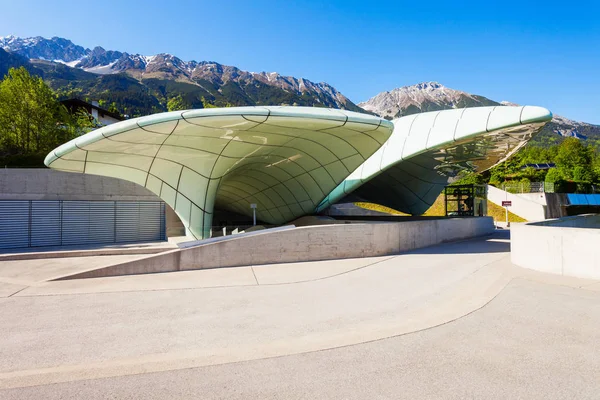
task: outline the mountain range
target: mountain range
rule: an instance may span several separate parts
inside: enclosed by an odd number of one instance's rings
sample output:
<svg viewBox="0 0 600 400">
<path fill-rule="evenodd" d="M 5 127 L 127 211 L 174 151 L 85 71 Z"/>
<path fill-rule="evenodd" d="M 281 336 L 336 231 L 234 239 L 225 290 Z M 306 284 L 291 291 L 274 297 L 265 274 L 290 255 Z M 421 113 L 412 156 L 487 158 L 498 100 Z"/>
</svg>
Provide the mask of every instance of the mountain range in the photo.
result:
<svg viewBox="0 0 600 400">
<path fill-rule="evenodd" d="M 179 96 L 186 107 L 199 108 L 214 106 L 232 106 L 278 104 L 331 107 L 359 111 L 363 111 L 332 86 L 324 82 L 316 83 L 306 79 L 280 75 L 276 72 L 264 73 L 247 72 L 235 67 L 208 61 L 184 61 L 173 55 L 165 53 L 149 56 L 109 50 L 97 47 L 91 50 L 74 44 L 69 40 L 56 37 L 49 39 L 40 37 L 24 38 L 9 36 L 0 38 L 0 47 L 6 54 L 0 54 L 0 73 L 6 72 L 7 66 L 2 67 L 2 60 L 10 59 L 16 66 L 27 64 L 32 71 L 42 76 L 47 83 L 61 95 L 102 99 L 109 103 L 115 102 L 125 114 L 133 116 L 165 111 L 169 99 Z"/>
<path fill-rule="evenodd" d="M 184 61 L 174 55 L 165 53 L 149 56 L 104 49 L 100 47 L 89 49 L 75 44 L 67 39 L 56 37 L 49 39 L 41 37 L 23 38 L 8 36 L 0 38 L 0 77 L 11 67 L 23 66 L 42 77 L 62 98 L 75 97 L 91 100 L 100 100 L 106 104 L 114 104 L 122 113 L 134 116 L 166 111 L 170 100 L 177 99 L 179 107 L 192 108 L 278 104 L 329 107 L 376 114 L 388 119 L 421 112 L 477 106 L 516 105 L 509 102 L 497 102 L 485 97 L 446 87 L 436 82 L 425 82 L 380 93 L 368 100 L 356 105 L 334 87 L 324 82 L 316 83 L 306 79 L 280 75 L 276 72 L 249 72 L 211 61 Z M 600 145 L 600 126 L 575 121 L 560 116 L 556 116 L 533 141 L 543 145 L 557 143 L 564 137 L 574 136 Z"/>
</svg>

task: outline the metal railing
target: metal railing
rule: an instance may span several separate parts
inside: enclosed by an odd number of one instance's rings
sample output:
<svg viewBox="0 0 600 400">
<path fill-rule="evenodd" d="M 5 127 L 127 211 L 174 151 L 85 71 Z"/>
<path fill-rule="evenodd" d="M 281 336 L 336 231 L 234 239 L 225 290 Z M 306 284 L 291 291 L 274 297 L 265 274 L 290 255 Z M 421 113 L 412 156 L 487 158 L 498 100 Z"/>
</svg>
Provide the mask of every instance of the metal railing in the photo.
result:
<svg viewBox="0 0 600 400">
<path fill-rule="evenodd" d="M 519 193 L 554 193 L 555 187 L 554 183 L 548 182 L 506 182 L 501 185 L 501 189 L 510 193 L 518 194 Z"/>
<path fill-rule="evenodd" d="M 600 193 L 600 186 L 592 184 L 569 182 L 560 186 L 550 182 L 505 182 L 499 188 L 512 194 L 531 193 L 553 193 L 557 192 L 564 193 L 580 193 L 593 194 Z"/>
</svg>

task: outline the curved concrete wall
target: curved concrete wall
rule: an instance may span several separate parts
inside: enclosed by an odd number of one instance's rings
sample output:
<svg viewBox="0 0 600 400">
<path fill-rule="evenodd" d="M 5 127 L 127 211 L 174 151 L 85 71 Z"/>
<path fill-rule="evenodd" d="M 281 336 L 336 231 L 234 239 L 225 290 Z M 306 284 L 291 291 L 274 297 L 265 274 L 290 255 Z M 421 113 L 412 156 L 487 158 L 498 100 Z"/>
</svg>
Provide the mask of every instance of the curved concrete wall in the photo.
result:
<svg viewBox="0 0 600 400">
<path fill-rule="evenodd" d="M 492 217 L 475 217 L 471 218 L 441 219 L 404 222 L 370 223 L 359 223 L 311 226 L 248 236 L 234 236 L 230 239 L 178 250 L 63 278 L 67 279 L 163 272 L 198 269 L 326 260 L 390 255 L 402 252 L 430 246 L 444 242 L 453 241 L 489 234 L 495 230 Z"/>
<path fill-rule="evenodd" d="M 549 273 L 588 279 L 600 279 L 600 214 L 592 214 L 531 223 L 514 224 L 511 228 L 511 259 L 514 264 L 521 267 Z"/>
</svg>

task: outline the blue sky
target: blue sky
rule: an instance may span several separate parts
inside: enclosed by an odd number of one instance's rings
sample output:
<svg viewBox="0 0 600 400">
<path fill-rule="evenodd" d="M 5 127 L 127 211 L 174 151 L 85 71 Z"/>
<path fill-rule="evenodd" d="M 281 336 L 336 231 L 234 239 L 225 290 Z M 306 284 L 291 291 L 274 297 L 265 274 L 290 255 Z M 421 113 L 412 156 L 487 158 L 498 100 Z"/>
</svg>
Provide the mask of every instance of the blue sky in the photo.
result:
<svg viewBox="0 0 600 400">
<path fill-rule="evenodd" d="M 383 91 L 424 81 L 437 81 L 449 87 L 485 96 L 494 100 L 545 106 L 556 114 L 600 125 L 600 2 L 583 0 L 571 1 L 402 1 L 243 1 L 164 1 L 126 2 L 122 1 L 84 2 L 33 0 L 22 2 L 1 0 L 0 25 L 0 35 L 64 37 L 86 47 L 100 45 L 104 48 L 148 55 L 164 52 L 172 53 L 185 60 L 211 60 L 252 71 L 270 71 L 330 83 L 357 104 Z"/>
</svg>

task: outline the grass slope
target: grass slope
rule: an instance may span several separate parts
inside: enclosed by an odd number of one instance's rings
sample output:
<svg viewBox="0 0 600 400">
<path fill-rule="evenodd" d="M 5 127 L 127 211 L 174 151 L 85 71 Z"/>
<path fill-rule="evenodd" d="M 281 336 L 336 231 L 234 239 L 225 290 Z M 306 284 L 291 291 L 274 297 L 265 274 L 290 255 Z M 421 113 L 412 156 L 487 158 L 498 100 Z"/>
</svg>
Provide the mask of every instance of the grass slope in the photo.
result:
<svg viewBox="0 0 600 400">
<path fill-rule="evenodd" d="M 366 209 L 390 214 L 394 215 L 407 216 L 410 214 L 403 213 L 388 207 L 382 206 L 377 204 L 361 202 L 358 202 L 353 205 Z M 434 203 L 423 215 L 426 216 L 445 216 L 444 194 L 440 194 Z M 495 221 L 502 222 L 506 220 L 504 208 L 493 203 L 488 200 L 487 205 L 488 211 L 487 215 L 493 217 Z M 526 222 L 526 220 L 519 216 L 509 211 L 509 222 Z"/>
</svg>

